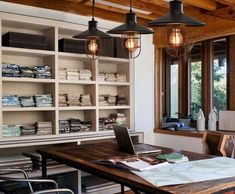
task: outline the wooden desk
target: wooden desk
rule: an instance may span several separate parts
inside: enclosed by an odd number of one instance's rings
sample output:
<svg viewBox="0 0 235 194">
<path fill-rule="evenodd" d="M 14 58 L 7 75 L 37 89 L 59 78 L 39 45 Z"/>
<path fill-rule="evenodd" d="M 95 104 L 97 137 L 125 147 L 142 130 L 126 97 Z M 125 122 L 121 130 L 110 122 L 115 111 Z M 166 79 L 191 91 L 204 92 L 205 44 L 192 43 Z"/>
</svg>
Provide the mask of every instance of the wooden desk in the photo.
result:
<svg viewBox="0 0 235 194">
<path fill-rule="evenodd" d="M 46 177 L 46 159 L 53 159 L 64 164 L 109 180 L 131 188 L 133 190 L 142 191 L 149 194 L 164 194 L 168 193 L 181 194 L 206 194 L 218 192 L 222 190 L 230 189 L 235 186 L 235 177 L 223 179 L 208 181 L 201 182 L 199 183 L 185 184 L 173 186 L 156 187 L 131 172 L 127 170 L 119 169 L 105 166 L 93 163 L 92 161 L 99 159 L 105 158 L 109 158 L 115 156 L 122 156 L 129 155 L 119 151 L 116 142 L 104 142 L 106 143 L 101 143 L 80 145 L 75 147 L 66 148 L 44 149 L 39 149 L 38 152 L 42 155 L 43 163 L 43 176 Z M 211 156 L 189 152 L 181 151 L 181 153 L 187 155 L 190 160 L 196 160 L 210 158 Z M 177 150 L 168 149 L 159 147 L 162 149 L 162 153 L 170 153 Z"/>
</svg>

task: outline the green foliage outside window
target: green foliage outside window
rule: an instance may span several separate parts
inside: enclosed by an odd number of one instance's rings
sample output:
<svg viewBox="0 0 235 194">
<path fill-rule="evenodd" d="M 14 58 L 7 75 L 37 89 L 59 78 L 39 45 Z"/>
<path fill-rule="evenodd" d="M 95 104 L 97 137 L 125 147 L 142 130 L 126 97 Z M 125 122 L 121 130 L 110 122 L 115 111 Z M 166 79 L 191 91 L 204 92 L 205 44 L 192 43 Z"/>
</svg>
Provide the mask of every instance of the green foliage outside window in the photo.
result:
<svg viewBox="0 0 235 194">
<path fill-rule="evenodd" d="M 214 62 L 213 69 L 213 107 L 217 110 L 226 110 L 227 108 L 227 92 L 226 73 L 226 64 L 223 66 L 219 66 L 218 61 L 219 60 L 215 60 Z M 200 61 L 198 62 L 192 62 L 191 65 L 191 114 L 193 119 L 196 119 L 197 112 L 198 112 L 202 105 L 202 98 L 201 81 L 202 77 L 201 70 L 201 63 Z"/>
</svg>

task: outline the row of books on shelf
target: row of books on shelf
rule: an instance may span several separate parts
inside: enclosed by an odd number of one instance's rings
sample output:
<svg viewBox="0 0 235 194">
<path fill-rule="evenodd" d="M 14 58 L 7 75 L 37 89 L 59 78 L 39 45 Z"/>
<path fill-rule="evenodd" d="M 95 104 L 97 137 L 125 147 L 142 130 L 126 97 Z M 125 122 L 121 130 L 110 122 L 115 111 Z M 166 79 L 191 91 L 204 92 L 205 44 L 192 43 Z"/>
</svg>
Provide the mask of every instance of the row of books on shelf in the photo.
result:
<svg viewBox="0 0 235 194">
<path fill-rule="evenodd" d="M 2 99 L 2 103 L 3 107 L 52 107 L 53 100 L 51 94 L 37 94 L 33 96 L 23 96 L 13 95 L 3 96 Z"/>
<path fill-rule="evenodd" d="M 51 135 L 52 133 L 52 122 L 36 122 L 36 123 L 29 125 L 17 125 L 15 124 L 3 125 L 3 137 L 16 137 L 21 136 L 38 135 Z"/>
<path fill-rule="evenodd" d="M 2 66 L 2 76 L 5 77 L 21 77 L 28 78 L 45 79 L 50 79 L 52 78 L 51 67 L 46 65 L 40 65 L 32 67 L 21 66 L 17 64 L 5 63 L 3 63 Z"/>
</svg>

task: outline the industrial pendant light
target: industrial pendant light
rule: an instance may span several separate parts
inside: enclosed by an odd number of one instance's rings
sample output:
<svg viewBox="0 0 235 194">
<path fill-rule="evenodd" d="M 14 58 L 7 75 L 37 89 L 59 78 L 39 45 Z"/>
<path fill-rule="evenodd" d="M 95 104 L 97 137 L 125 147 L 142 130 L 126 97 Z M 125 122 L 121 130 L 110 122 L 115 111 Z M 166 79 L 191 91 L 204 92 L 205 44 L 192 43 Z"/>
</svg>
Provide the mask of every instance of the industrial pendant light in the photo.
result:
<svg viewBox="0 0 235 194">
<path fill-rule="evenodd" d="M 141 25 L 137 24 L 137 19 L 136 14 L 132 12 L 132 1 L 130 0 L 130 12 L 126 14 L 126 23 L 119 26 L 113 29 L 108 31 L 107 33 L 114 34 L 121 34 L 122 36 L 123 46 L 128 49 L 129 53 L 129 58 L 135 58 L 139 56 L 141 52 L 141 34 L 151 34 L 154 32 L 153 31 Z"/>
<path fill-rule="evenodd" d="M 165 38 L 165 45 L 166 49 L 171 56 L 177 57 L 185 53 L 189 52 L 192 46 L 192 43 L 188 41 L 187 32 L 187 26 L 192 26 L 196 27 L 199 26 L 203 26 L 206 24 L 202 22 L 195 19 L 184 14 L 183 9 L 183 5 L 181 1 L 182 0 L 173 0 L 169 2 L 170 4 L 170 11 L 168 15 L 160 17 L 160 18 L 153 21 L 149 23 L 149 26 L 153 26 L 166 27 Z"/>
<path fill-rule="evenodd" d="M 97 21 L 94 20 L 94 16 L 95 0 L 93 0 L 92 3 L 92 19 L 93 20 L 89 21 L 88 28 L 89 29 L 85 31 L 80 33 L 79 34 L 74 36 L 74 38 L 82 39 L 86 39 L 86 53 L 88 58 L 96 59 L 100 57 L 100 55 L 99 55 L 101 47 L 100 46 L 101 38 L 110 38 L 111 36 L 97 29 Z"/>
</svg>

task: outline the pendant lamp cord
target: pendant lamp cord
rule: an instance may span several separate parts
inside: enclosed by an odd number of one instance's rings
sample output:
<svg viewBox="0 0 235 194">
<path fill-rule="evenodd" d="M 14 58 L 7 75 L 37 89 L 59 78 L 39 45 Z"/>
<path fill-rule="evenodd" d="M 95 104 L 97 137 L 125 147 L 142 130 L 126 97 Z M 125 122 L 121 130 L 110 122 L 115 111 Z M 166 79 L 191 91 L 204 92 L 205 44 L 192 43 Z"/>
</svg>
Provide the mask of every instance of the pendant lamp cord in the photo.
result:
<svg viewBox="0 0 235 194">
<path fill-rule="evenodd" d="M 132 14 L 132 0 L 130 0 L 130 11 Z"/>
<path fill-rule="evenodd" d="M 94 12 L 95 4 L 95 0 L 93 0 L 92 3 L 92 20 L 94 20 Z"/>
</svg>

